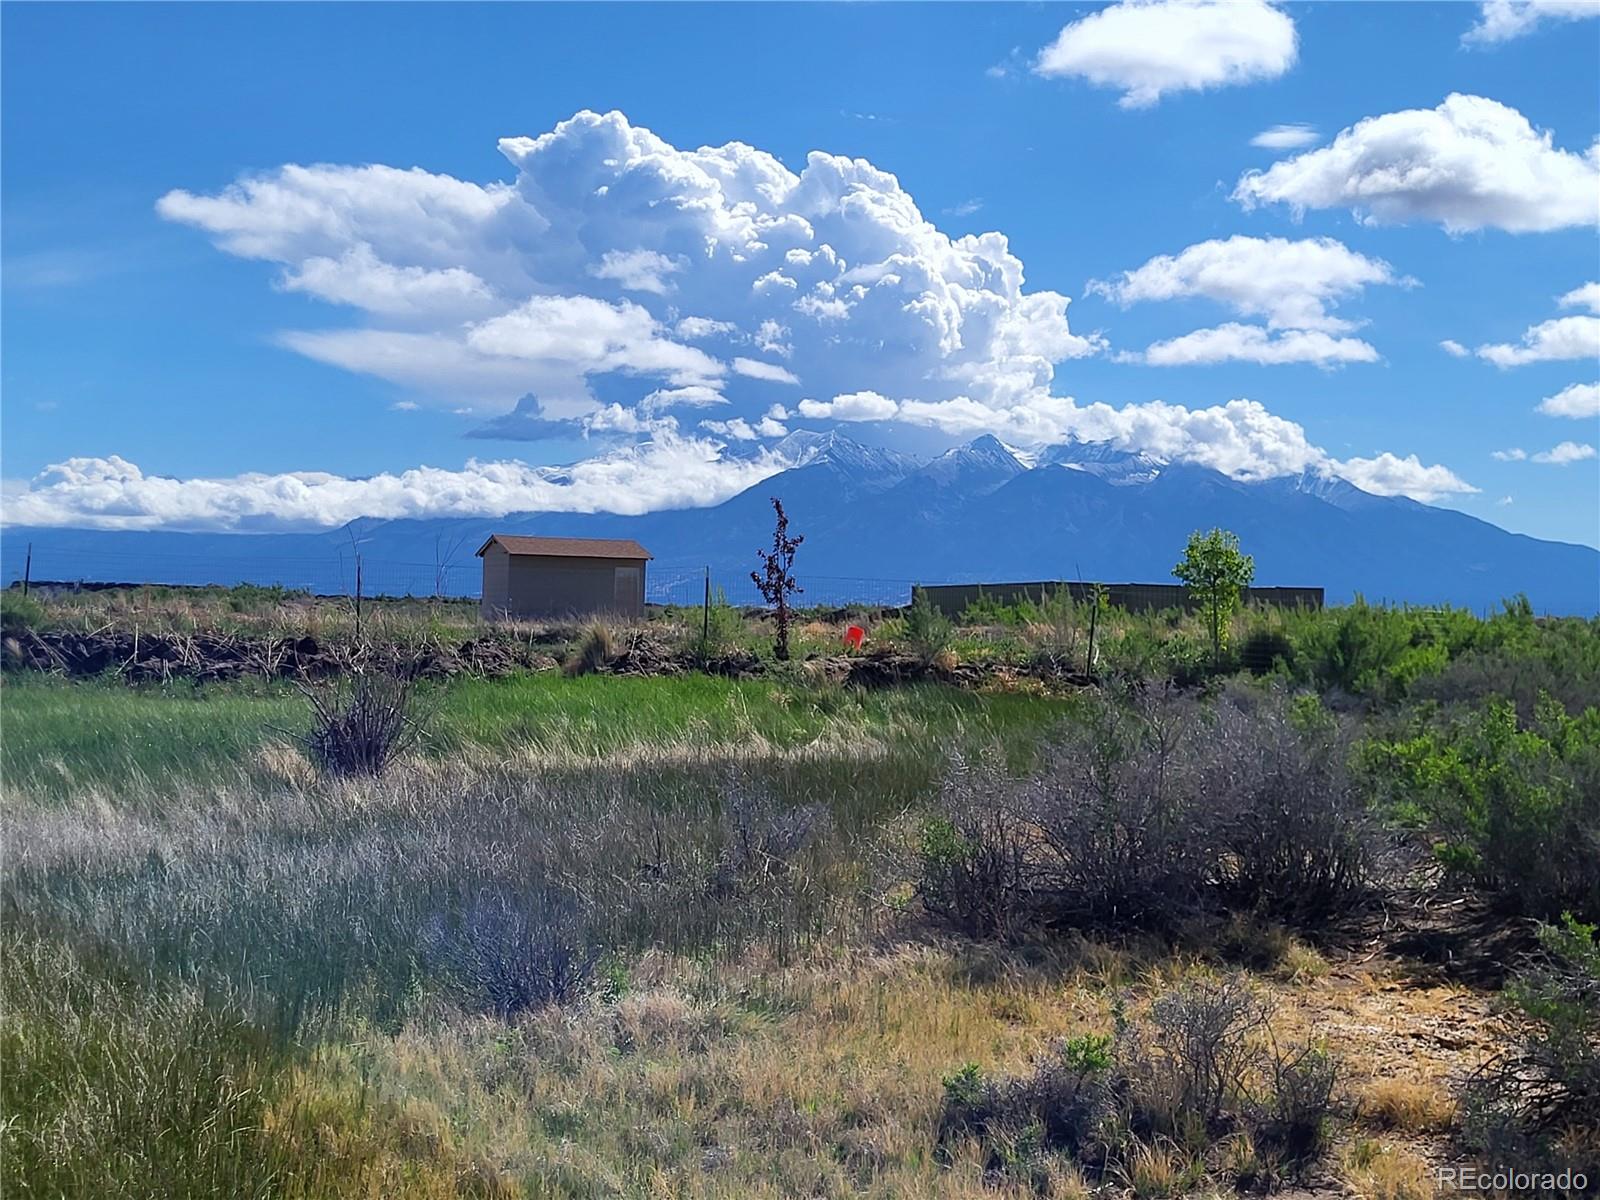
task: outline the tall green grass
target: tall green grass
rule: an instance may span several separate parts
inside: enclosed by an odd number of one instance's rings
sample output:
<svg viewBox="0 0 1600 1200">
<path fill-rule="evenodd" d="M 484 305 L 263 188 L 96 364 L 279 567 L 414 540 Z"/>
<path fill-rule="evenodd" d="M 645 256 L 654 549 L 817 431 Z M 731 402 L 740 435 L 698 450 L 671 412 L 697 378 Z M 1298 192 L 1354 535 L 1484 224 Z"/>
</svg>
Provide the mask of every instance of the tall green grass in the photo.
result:
<svg viewBox="0 0 1600 1200">
<path fill-rule="evenodd" d="M 935 745 L 962 729 L 969 741 L 1002 741 L 1020 755 L 1071 708 L 1071 701 L 979 695 L 933 684 L 862 693 L 793 679 L 740 681 L 694 674 L 668 678 L 580 677 L 539 674 L 490 679 L 459 677 L 420 688 L 420 704 L 430 715 L 422 752 L 436 759 L 474 749 L 597 759 L 626 750 L 679 745 L 737 750 L 755 743 L 790 749 L 828 735 L 847 750 L 850 737 L 880 736 Z M 262 744 L 286 741 L 310 721 L 305 701 L 289 685 L 246 680 L 220 684 L 178 683 L 130 687 L 111 681 L 70 682 L 54 678 L 10 675 L 0 687 L 0 769 L 8 786 L 64 797 L 86 786 L 128 792 L 132 783 L 157 794 L 249 765 Z"/>
</svg>

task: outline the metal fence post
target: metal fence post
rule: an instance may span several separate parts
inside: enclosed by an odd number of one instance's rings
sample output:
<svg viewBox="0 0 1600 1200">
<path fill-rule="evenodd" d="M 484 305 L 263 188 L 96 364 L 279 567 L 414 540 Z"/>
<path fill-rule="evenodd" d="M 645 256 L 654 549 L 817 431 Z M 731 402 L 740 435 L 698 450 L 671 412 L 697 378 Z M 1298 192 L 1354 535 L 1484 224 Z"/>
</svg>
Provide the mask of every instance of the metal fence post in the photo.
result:
<svg viewBox="0 0 1600 1200">
<path fill-rule="evenodd" d="M 22 594 L 25 598 L 29 592 L 31 572 L 31 563 L 32 547 L 30 541 L 27 546 L 24 571 L 22 581 Z"/>
</svg>

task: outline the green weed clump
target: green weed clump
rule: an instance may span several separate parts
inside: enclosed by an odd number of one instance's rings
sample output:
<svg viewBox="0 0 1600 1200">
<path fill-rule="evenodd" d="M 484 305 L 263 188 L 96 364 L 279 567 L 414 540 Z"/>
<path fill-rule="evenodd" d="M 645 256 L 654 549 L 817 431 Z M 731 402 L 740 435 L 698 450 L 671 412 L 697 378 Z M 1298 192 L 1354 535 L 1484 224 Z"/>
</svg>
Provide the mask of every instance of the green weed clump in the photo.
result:
<svg viewBox="0 0 1600 1200">
<path fill-rule="evenodd" d="M 0 1107 L 5 1114 L 0 1176 L 5 1194 L 198 1197 L 262 1195 L 286 1164 L 263 1127 L 287 1059 L 280 1047 L 236 1009 L 208 1004 L 198 992 L 177 984 L 148 992 L 132 974 L 97 968 L 67 947 L 13 932 L 3 942 L 5 968 L 0 974 L 0 1041 L 6 1068 L 0 1075 Z"/>
<path fill-rule="evenodd" d="M 738 610 L 728 603 L 725 590 L 719 587 L 715 591 L 708 606 L 702 610 L 684 609 L 681 617 L 692 631 L 689 646 L 697 662 L 703 666 L 739 647 L 746 625 Z"/>
<path fill-rule="evenodd" d="M 22 594 L 19 590 L 7 589 L 0 592 L 0 635 L 16 636 L 23 632 L 40 627 L 45 621 L 45 608 L 35 597 Z"/>
<path fill-rule="evenodd" d="M 929 600 L 925 592 L 919 591 L 904 615 L 903 635 L 913 655 L 925 666 L 932 663 L 949 648 L 954 630 L 953 622 Z"/>
</svg>

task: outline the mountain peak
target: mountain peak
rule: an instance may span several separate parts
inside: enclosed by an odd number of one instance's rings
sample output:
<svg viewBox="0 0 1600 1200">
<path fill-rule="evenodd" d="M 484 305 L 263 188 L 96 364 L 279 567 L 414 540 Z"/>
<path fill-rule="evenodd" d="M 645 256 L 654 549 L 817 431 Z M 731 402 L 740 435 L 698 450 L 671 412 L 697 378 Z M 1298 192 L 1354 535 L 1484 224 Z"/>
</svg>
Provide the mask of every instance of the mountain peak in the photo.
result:
<svg viewBox="0 0 1600 1200">
<path fill-rule="evenodd" d="M 873 488 L 890 487 L 916 468 L 917 461 L 901 453 L 883 448 L 866 446 L 834 430 L 824 432 L 796 430 L 771 445 L 770 452 L 788 461 L 793 469 L 818 465 L 830 465 L 851 477 L 854 482 Z"/>
<path fill-rule="evenodd" d="M 992 435 L 982 435 L 963 445 L 950 449 L 916 472 L 916 477 L 927 479 L 941 487 L 958 487 L 976 496 L 997 488 L 1028 469 L 1013 450 Z"/>
<path fill-rule="evenodd" d="M 1085 441 L 1073 436 L 1065 442 L 1049 447 L 1040 454 L 1038 461 L 1039 466 L 1059 466 L 1092 474 L 1113 485 L 1126 485 L 1148 483 L 1154 480 L 1166 465 L 1163 460 L 1149 454 L 1121 449 L 1110 441 Z"/>
</svg>

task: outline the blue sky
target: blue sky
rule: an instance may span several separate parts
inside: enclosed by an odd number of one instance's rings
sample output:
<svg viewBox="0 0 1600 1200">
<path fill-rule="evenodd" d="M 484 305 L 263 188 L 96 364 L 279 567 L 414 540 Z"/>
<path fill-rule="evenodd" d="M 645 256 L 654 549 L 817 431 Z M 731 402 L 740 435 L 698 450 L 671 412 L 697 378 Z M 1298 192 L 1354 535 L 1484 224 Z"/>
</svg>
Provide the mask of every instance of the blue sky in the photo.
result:
<svg viewBox="0 0 1600 1200">
<path fill-rule="evenodd" d="M 1017 445 L 1097 437 L 1253 477 L 1310 469 L 1454 507 L 1536 536 L 1600 545 L 1597 385 L 1600 170 L 1600 5 L 1234 3 L 1138 5 L 716 5 L 712 6 L 6 5 L 3 10 L 3 465 L 9 522 L 149 528 L 306 528 L 369 515 L 475 515 L 553 507 L 634 510 L 719 499 L 782 467 L 783 432 L 840 427 L 861 440 L 929 453 L 989 430 Z"/>
</svg>

